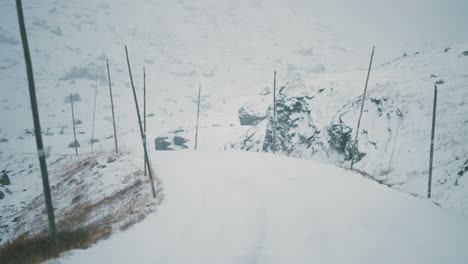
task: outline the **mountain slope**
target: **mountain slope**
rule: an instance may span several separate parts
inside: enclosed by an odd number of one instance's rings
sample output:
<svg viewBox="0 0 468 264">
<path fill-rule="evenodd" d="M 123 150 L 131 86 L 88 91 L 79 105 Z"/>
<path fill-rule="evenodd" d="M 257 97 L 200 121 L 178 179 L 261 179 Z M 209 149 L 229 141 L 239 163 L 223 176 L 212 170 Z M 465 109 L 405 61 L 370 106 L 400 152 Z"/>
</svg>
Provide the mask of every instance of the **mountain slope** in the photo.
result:
<svg viewBox="0 0 468 264">
<path fill-rule="evenodd" d="M 355 164 L 355 168 L 380 182 L 419 196 L 425 196 L 427 191 L 427 181 L 434 84 L 438 85 L 438 96 L 434 160 L 433 199 L 443 205 L 464 213 L 468 213 L 468 180 L 466 176 L 468 157 L 468 72 L 468 58 L 465 54 L 468 49 L 468 44 L 462 43 L 450 47 L 427 50 L 404 56 L 383 65 L 375 65 L 371 73 L 359 134 L 358 149 L 354 148 L 355 131 L 362 101 L 362 92 L 366 75 L 366 71 L 353 71 L 322 76 L 305 74 L 298 78 L 279 83 L 278 102 L 277 138 L 276 147 L 279 153 L 295 157 L 312 158 L 345 167 L 349 167 L 353 152 L 359 161 Z M 270 116 L 266 120 L 226 146 L 231 149 L 239 149 L 255 151 L 272 151 L 272 108 L 266 104 L 265 108 Z M 257 96 L 257 103 L 265 102 L 264 98 Z"/>
</svg>

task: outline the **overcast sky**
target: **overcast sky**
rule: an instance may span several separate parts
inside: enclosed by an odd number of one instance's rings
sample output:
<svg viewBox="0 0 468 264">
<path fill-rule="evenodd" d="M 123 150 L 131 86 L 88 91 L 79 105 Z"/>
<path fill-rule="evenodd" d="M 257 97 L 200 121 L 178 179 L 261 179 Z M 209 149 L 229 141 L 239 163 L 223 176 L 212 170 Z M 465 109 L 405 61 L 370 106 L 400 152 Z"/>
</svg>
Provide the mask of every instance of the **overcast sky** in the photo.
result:
<svg viewBox="0 0 468 264">
<path fill-rule="evenodd" d="M 291 0 L 295 3 L 292 8 L 303 15 L 309 13 L 325 24 L 331 26 L 336 31 L 375 43 L 379 49 L 396 52 L 403 48 L 412 49 L 443 45 L 461 41 L 468 41 L 468 0 L 390 0 L 329 0 L 325 1 L 319 0 Z"/>
</svg>

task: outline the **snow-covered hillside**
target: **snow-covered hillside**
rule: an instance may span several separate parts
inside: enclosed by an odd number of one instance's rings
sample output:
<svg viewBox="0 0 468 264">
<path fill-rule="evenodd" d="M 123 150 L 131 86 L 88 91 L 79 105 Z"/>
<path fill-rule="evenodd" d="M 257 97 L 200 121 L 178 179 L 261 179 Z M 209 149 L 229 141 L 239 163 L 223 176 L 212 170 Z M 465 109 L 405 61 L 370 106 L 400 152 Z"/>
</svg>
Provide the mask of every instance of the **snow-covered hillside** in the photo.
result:
<svg viewBox="0 0 468 264">
<path fill-rule="evenodd" d="M 49 158 L 49 175 L 55 215 L 59 232 L 69 232 L 84 229 L 92 229 L 96 227 L 107 232 L 96 237 L 106 236 L 113 232 L 126 229 L 131 225 L 142 220 L 146 215 L 154 211 L 163 198 L 162 187 L 157 179 L 158 194 L 155 200 L 151 196 L 149 180 L 140 167 L 141 159 L 136 158 L 133 154 L 124 150 L 119 154 L 98 151 L 78 156 L 57 156 Z M 7 170 L 11 182 L 7 185 L 0 184 L 0 190 L 5 196 L 1 199 L 0 230 L 0 245 L 5 245 L 8 241 L 12 241 L 21 236 L 40 236 L 47 233 L 47 216 L 44 212 L 45 208 L 42 184 L 38 165 L 29 156 L 18 155 L 8 159 Z"/>
<path fill-rule="evenodd" d="M 375 66 L 371 76 L 359 133 L 359 142 L 357 151 L 353 145 L 357 121 L 362 101 L 362 93 L 366 75 L 366 71 L 361 71 L 330 74 L 326 76 L 308 75 L 281 83 L 278 94 L 277 147 L 279 153 L 295 157 L 312 158 L 346 167 L 350 166 L 351 156 L 354 152 L 359 159 L 354 168 L 383 183 L 419 196 L 426 196 L 429 161 L 429 149 L 434 89 L 434 84 L 438 85 L 438 97 L 434 162 L 433 199 L 443 205 L 465 213 L 468 213 L 468 179 L 466 175 L 468 168 L 468 71 L 468 42 L 443 48 L 434 49 L 408 54 L 390 62 Z M 228 144 L 227 148 L 255 151 L 272 151 L 272 110 L 270 101 L 258 115 L 264 115 L 268 110 L 269 118 L 247 132 L 243 137 Z M 257 104 L 264 102 L 264 96 L 258 96 Z M 394 154 L 391 165 L 390 161 L 393 150 Z M 247 106 L 254 104 L 250 101 Z"/>
<path fill-rule="evenodd" d="M 199 152 L 179 151 L 160 153 L 155 157 L 160 161 L 159 172 L 164 179 L 166 199 L 157 212 L 125 232 L 117 234 L 87 250 L 75 250 L 62 256 L 60 263 L 206 263 L 416 263 L 466 263 L 468 253 L 465 249 L 468 241 L 467 219 L 433 204 L 427 200 L 413 197 L 366 179 L 356 173 L 311 161 L 263 154 L 239 152 Z"/>
</svg>

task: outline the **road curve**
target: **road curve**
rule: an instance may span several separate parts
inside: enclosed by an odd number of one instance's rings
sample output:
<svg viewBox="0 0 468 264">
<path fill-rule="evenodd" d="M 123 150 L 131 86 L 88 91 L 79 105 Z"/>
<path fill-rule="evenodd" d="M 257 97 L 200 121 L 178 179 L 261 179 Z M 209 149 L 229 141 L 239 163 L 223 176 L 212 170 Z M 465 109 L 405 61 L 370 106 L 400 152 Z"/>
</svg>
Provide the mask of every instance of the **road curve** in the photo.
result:
<svg viewBox="0 0 468 264">
<path fill-rule="evenodd" d="M 76 250 L 62 255 L 61 263 L 264 263 L 467 263 L 468 226 L 466 217 L 455 214 L 434 205 L 429 201 L 404 194 L 363 178 L 359 175 L 332 166 L 310 161 L 263 154 L 240 152 L 187 152 L 160 152 L 153 156 L 158 175 L 163 181 L 165 199 L 158 211 L 124 232 L 118 233 L 86 250 Z"/>
</svg>

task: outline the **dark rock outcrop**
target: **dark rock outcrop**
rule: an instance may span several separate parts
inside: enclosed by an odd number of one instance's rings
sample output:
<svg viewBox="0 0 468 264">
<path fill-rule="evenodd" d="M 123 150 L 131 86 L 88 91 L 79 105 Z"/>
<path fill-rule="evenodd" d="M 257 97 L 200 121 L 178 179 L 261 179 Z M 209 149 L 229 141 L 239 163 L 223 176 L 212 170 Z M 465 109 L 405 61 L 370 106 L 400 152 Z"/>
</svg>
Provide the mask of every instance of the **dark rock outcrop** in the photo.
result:
<svg viewBox="0 0 468 264">
<path fill-rule="evenodd" d="M 266 118 L 266 114 L 264 112 L 258 111 L 254 111 L 246 106 L 244 106 L 239 109 L 238 114 L 239 119 L 242 126 L 254 126 L 258 124 L 263 120 Z"/>
<path fill-rule="evenodd" d="M 2 176 L 0 178 L 0 185 L 10 185 L 11 183 L 8 175 L 6 171 L 4 169 L 2 172 Z"/>
<path fill-rule="evenodd" d="M 184 129 L 176 129 L 158 137 L 155 140 L 155 149 L 158 150 L 174 150 L 187 149 L 189 148 L 187 144 L 189 141 L 187 137 L 186 133 Z"/>
</svg>

